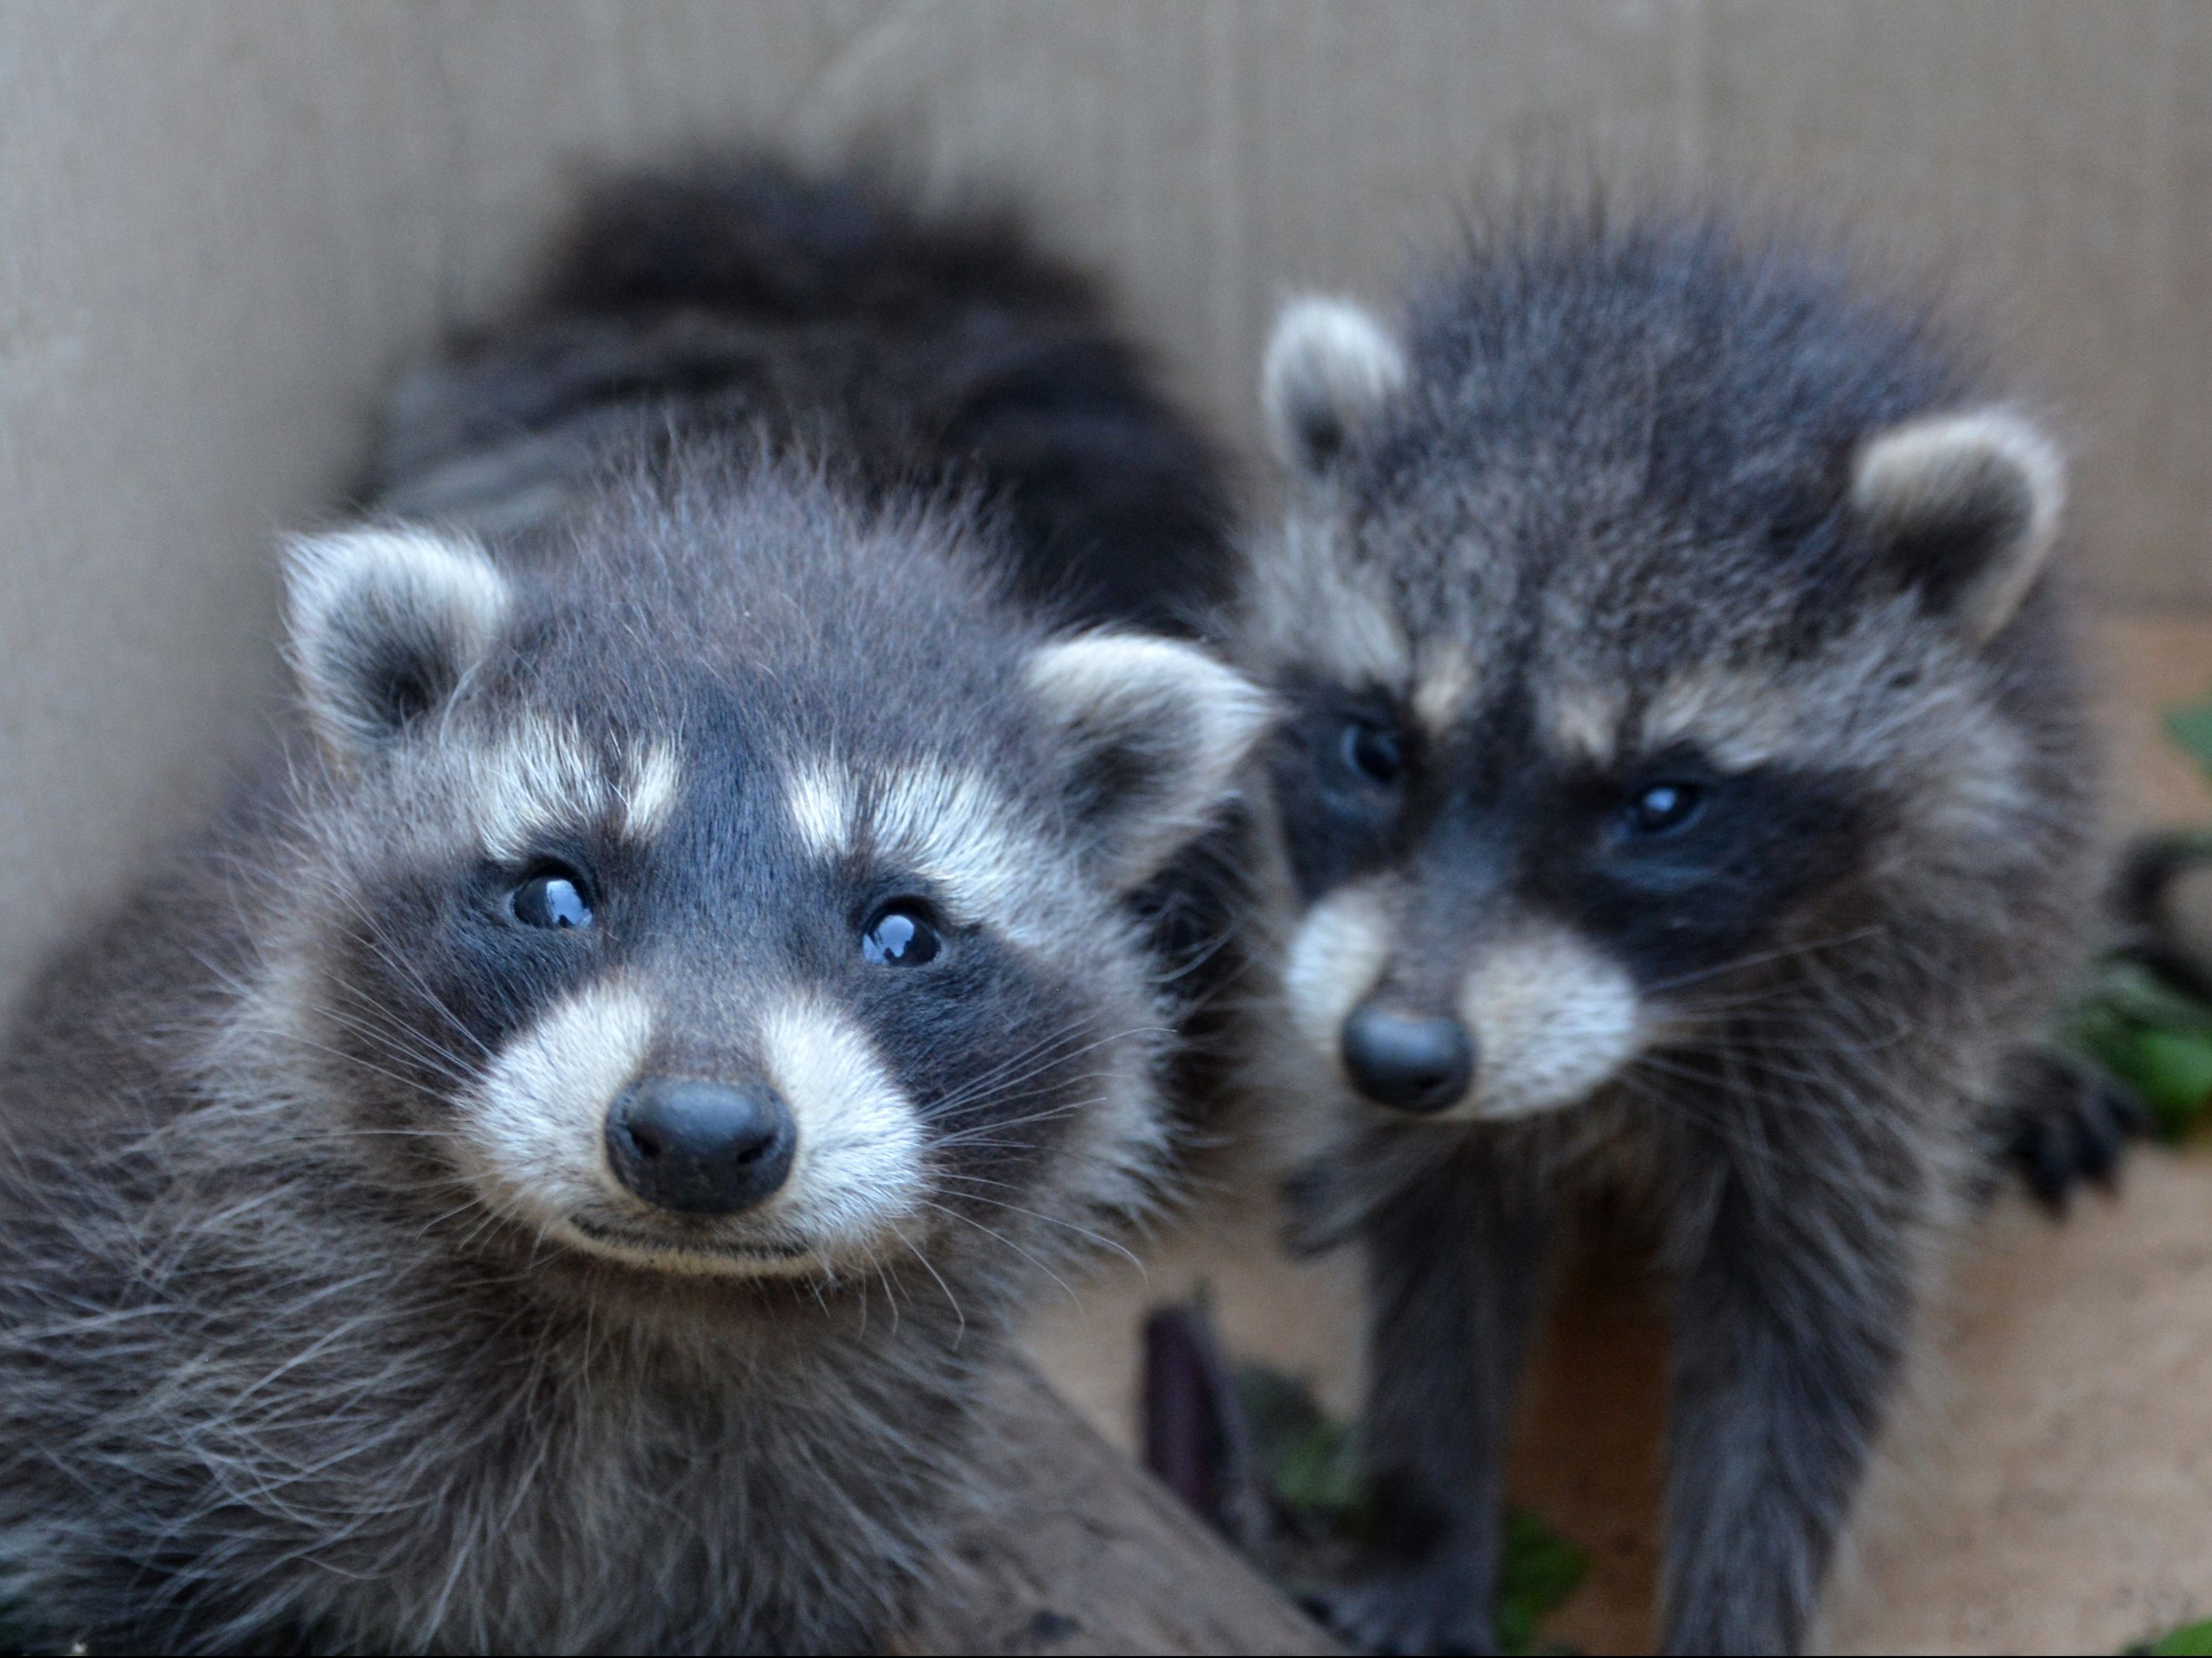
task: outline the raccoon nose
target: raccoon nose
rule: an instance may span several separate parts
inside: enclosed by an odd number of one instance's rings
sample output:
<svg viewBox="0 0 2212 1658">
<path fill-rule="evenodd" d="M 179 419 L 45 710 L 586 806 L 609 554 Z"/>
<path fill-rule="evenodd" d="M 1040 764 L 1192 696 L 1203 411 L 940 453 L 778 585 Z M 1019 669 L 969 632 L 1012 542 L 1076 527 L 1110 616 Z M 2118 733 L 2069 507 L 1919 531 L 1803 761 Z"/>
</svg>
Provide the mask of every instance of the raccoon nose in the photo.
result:
<svg viewBox="0 0 2212 1658">
<path fill-rule="evenodd" d="M 1433 1112 L 1449 1108 L 1463 1096 L 1472 1077 L 1475 1057 L 1473 1040 L 1463 1026 L 1453 1019 L 1407 1017 L 1370 1004 L 1358 1009 L 1346 1020 L 1341 1036 L 1342 1056 L 1348 1073 L 1361 1093 L 1374 1101 L 1412 1112 Z"/>
<path fill-rule="evenodd" d="M 605 1133 L 611 1165 L 625 1188 L 657 1206 L 696 1215 L 732 1215 L 757 1205 L 781 1187 L 790 1171 L 797 1136 L 790 1109 L 775 1090 L 763 1087 L 739 1087 L 694 1079 L 649 1076 L 636 1082 L 619 1097 L 608 1115 Z"/>
</svg>

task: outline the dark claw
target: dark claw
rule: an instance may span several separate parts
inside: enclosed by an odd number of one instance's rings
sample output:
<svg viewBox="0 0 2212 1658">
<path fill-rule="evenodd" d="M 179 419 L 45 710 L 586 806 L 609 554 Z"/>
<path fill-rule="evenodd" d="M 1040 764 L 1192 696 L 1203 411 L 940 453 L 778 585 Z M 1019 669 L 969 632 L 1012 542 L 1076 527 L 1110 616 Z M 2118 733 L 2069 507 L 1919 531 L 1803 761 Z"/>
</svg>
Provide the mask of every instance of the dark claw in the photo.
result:
<svg viewBox="0 0 2212 1658">
<path fill-rule="evenodd" d="M 2077 1166 L 2085 1177 L 2108 1191 L 2116 1189 L 2130 1139 L 2148 1136 L 2154 1124 L 2148 1108 L 2130 1090 L 2086 1062 L 2076 1068 L 2083 1084 L 2076 1099 Z"/>
<path fill-rule="evenodd" d="M 2015 1156 L 2037 1198 L 2052 1209 L 2063 1211 L 2079 1170 L 2073 1158 L 2068 1123 L 2057 1116 L 2041 1117 L 2020 1124 L 2015 1142 Z"/>
<path fill-rule="evenodd" d="M 2020 1172 L 2037 1199 L 2055 1214 L 2063 1215 L 2074 1189 L 2086 1180 L 2109 1189 L 2115 1185 L 2129 1139 L 2145 1133 L 2150 1125 L 2148 1112 L 2130 1092 L 2090 1064 L 2054 1047 L 2040 1046 L 2021 1053 L 2008 1069 L 2005 1096 L 1992 1110 L 1987 1125 L 1993 1155 Z"/>
</svg>

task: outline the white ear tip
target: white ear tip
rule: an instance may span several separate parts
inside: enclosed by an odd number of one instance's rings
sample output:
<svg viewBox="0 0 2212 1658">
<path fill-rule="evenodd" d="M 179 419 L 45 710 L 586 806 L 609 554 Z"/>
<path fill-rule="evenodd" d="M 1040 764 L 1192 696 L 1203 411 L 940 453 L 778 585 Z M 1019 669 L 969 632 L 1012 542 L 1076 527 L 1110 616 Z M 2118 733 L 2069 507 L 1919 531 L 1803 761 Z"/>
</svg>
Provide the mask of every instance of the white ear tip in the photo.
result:
<svg viewBox="0 0 2212 1658">
<path fill-rule="evenodd" d="M 510 599 L 507 582 L 477 544 L 414 527 L 368 527 L 289 539 L 285 544 L 286 609 L 291 647 L 309 711 L 325 735 L 339 745 L 378 735 L 387 720 L 373 682 L 405 659 L 449 680 L 483 656 L 503 624 Z"/>
<path fill-rule="evenodd" d="M 1060 717 L 1079 722 L 1110 708 L 1122 719 L 1199 720 L 1208 750 L 1206 771 L 1233 771 L 1273 716 L 1273 705 L 1264 692 L 1242 674 L 1195 646 L 1149 636 L 1098 631 L 1048 646 L 1033 655 L 1028 674 L 1032 686 Z"/>
<path fill-rule="evenodd" d="M 1115 785 L 1092 802 L 1111 846 L 1107 863 L 1125 889 L 1141 883 L 1181 846 L 1205 831 L 1235 794 L 1241 769 L 1274 716 L 1272 702 L 1256 685 L 1196 646 L 1149 636 L 1101 631 L 1045 645 L 1031 655 L 1028 680 L 1059 726 L 1064 748 L 1081 772 L 1088 757 L 1118 753 Z"/>
<path fill-rule="evenodd" d="M 1068 713 L 1115 695 L 1176 698 L 1221 717 L 1225 735 L 1246 744 L 1271 716 L 1272 705 L 1265 692 L 1243 675 L 1197 646 L 1148 635 L 1100 631 L 1074 637 L 1045 647 L 1032 656 L 1029 669 L 1031 684 L 1054 706 Z"/>
<path fill-rule="evenodd" d="M 2013 409 L 1993 407 L 1917 418 L 1880 433 L 1860 453 L 1853 476 L 1852 504 L 1862 514 L 1887 517 L 1940 502 L 1956 485 L 1995 462 L 2013 470 L 2025 484 L 2031 505 L 2030 538 L 2041 541 L 2055 531 L 2066 495 L 2067 466 L 2062 449 L 2037 424 Z"/>
<path fill-rule="evenodd" d="M 2034 422 L 2012 409 L 1995 405 L 1911 419 L 1881 433 L 1863 445 L 1855 466 L 1850 494 L 1851 510 L 1865 526 L 1903 551 L 1913 567 L 1902 572 L 1951 611 L 1972 637 L 1993 638 L 2016 612 L 2056 545 L 2067 485 L 2063 453 Z M 1948 552 L 1929 539 L 1930 532 L 1955 544 Z"/>
<path fill-rule="evenodd" d="M 1326 461 L 1351 430 L 1402 387 L 1408 375 L 1405 354 L 1396 340 L 1363 308 L 1342 299 L 1315 296 L 1293 300 L 1281 311 L 1265 355 L 1261 379 L 1262 402 L 1272 438 L 1286 463 L 1308 466 Z"/>
<path fill-rule="evenodd" d="M 506 602 L 506 583 L 476 544 L 414 527 L 360 527 L 320 534 L 289 536 L 283 544 L 289 614 L 295 626 L 317 621 L 346 593 L 366 581 L 422 595 L 448 594 L 459 614 L 482 625 L 495 625 Z"/>
</svg>

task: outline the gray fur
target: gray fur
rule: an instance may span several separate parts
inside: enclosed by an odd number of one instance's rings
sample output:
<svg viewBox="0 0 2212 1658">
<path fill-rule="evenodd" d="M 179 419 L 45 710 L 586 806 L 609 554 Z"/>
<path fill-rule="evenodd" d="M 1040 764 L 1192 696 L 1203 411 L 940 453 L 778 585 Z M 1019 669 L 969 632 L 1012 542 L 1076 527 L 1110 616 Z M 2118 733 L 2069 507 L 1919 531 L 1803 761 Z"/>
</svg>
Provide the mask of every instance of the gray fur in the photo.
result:
<svg viewBox="0 0 2212 1658">
<path fill-rule="evenodd" d="M 1675 1314 L 1663 1622 L 1671 1651 L 1775 1651 L 1799 1646 L 1913 1341 L 1917 1307 L 2011 1068 L 2074 965 L 2094 880 L 2096 765 L 2069 650 L 2063 576 L 2042 565 L 2057 515 L 2056 453 L 1922 309 L 1873 296 L 1825 257 L 1703 219 L 1559 212 L 1484 231 L 1415 296 L 1403 334 L 1407 379 L 1290 479 L 1284 531 L 1257 546 L 1249 583 L 1243 660 L 1291 705 L 1272 809 L 1291 1018 L 1249 1035 L 1258 1084 L 1309 1101 L 1315 1137 L 1297 1189 L 1308 1241 L 1363 1240 L 1374 1289 L 1367 1453 L 1384 1498 L 1377 1559 L 1329 1604 L 1352 1637 L 1385 1652 L 1486 1649 L 1496 1584 L 1500 1460 L 1516 1373 L 1554 1240 L 1586 1202 L 1611 1193 L 1650 1222 Z M 1466 1096 L 1428 1119 L 1364 1102 L 1347 1077 L 1337 1021 L 1369 1001 L 1411 1016 L 1491 1020 Z M 1581 1098 L 1552 1106 L 1534 1051 L 1556 1039 L 1585 1058 L 1592 1007 L 1614 1033 L 1620 973 L 1634 985 L 1634 1044 Z M 1644 830 L 1630 807 L 1674 778 L 1698 783 L 1690 827 Z M 1386 783 L 1353 761 L 1352 722 L 1392 735 L 1403 769 Z M 1277 426 L 1326 428 L 1304 403 Z M 1485 1075 L 1515 1053 L 1519 1082 Z"/>
<path fill-rule="evenodd" d="M 1112 326 L 1106 296 L 1081 272 L 1040 254 L 1013 214 L 982 205 L 922 215 L 885 174 L 814 180 L 774 162 L 755 159 L 614 180 L 593 192 L 555 254 L 539 300 L 494 343 L 469 344 L 399 388 L 369 490 L 386 509 L 503 533 L 556 509 L 592 453 L 646 412 L 665 430 L 760 435 L 827 461 L 871 500 L 948 486 L 979 496 L 1006 527 L 1008 577 L 1017 594 L 1064 617 L 1189 632 L 1226 596 L 1228 502 L 1218 462 L 1199 427 L 1165 399 L 1140 349 Z"/>
<path fill-rule="evenodd" d="M 304 543 L 293 559 L 293 629 L 305 716 L 210 830 L 155 867 L 54 966 L 18 1019 L 0 1082 L 0 1593 L 58 1641 L 158 1650 L 854 1650 L 886 1640 L 925 1573 L 946 1588 L 945 1536 L 975 1489 L 976 1375 L 1002 1352 L 1012 1310 L 1064 1261 L 1146 1205 L 1163 1167 L 1170 1005 L 1128 887 L 1224 803 L 1261 709 L 1243 682 L 1180 643 L 1148 647 L 1172 674 L 1177 735 L 1152 729 L 1160 699 L 1039 669 L 1067 647 L 1006 594 L 1008 546 L 959 485 L 861 486 L 837 455 L 797 456 L 787 427 L 624 418 L 631 385 L 611 395 L 608 446 L 577 446 L 529 513 L 482 498 L 481 552 L 452 531 L 393 527 Z M 676 1076 L 748 1079 L 775 1058 L 766 1008 L 827 1007 L 868 1053 L 875 1091 L 920 1125 L 920 1152 L 894 1174 L 920 1198 L 820 1260 L 769 1219 L 678 1216 L 590 1186 L 623 1230 L 605 1249 L 485 1167 L 487 1081 L 550 1009 L 603 990 L 650 1017 L 646 1066 Z M 523 930 L 502 895 L 545 856 L 590 871 L 595 917 L 581 932 Z M 891 897 L 928 905 L 948 941 L 932 965 L 891 968 L 861 958 L 867 916 Z M 839 792 L 834 837 L 793 808 L 803 776 Z M 480 347 L 471 371 L 527 387 L 535 358 Z M 843 1200 L 866 1207 L 884 1184 L 880 1144 Z M 1135 792 L 1101 792 L 1103 765 Z"/>
</svg>

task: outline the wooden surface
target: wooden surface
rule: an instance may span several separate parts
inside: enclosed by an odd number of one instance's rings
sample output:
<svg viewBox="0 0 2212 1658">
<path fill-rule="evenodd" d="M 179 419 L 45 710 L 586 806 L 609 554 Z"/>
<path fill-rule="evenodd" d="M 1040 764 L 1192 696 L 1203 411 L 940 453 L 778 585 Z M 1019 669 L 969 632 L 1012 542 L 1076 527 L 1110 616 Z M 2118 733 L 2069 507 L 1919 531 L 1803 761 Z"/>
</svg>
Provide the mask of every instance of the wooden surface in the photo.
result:
<svg viewBox="0 0 2212 1658">
<path fill-rule="evenodd" d="M 985 1448 L 981 1461 L 1004 1482 L 986 1523 L 961 1545 L 949 1576 L 957 1597 L 926 1615 L 907 1650 L 945 1654 L 1328 1654 L 1342 1650 L 1127 1455 L 1110 1445 L 1029 1368 L 1010 1371 L 1002 1381 L 996 1442 Z"/>
<path fill-rule="evenodd" d="M 2101 709 L 2111 764 L 2111 802 L 2116 826 L 2124 831 L 2175 826 L 2212 827 L 2212 788 L 2203 771 L 2167 739 L 2161 715 L 2176 707 L 2199 704 L 2212 697 L 2212 613 L 2171 607 L 2163 611 L 2119 610 L 2100 616 L 2088 631 L 2087 653 Z"/>
</svg>

